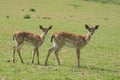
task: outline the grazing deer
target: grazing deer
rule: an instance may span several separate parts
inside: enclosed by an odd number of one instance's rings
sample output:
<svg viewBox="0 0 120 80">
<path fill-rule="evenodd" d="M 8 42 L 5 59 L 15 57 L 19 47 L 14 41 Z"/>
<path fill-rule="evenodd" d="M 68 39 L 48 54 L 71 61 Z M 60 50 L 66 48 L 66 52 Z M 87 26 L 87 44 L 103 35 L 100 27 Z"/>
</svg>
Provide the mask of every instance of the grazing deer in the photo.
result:
<svg viewBox="0 0 120 80">
<path fill-rule="evenodd" d="M 39 27 L 42 31 L 42 34 L 41 35 L 35 34 L 28 32 L 22 31 L 16 32 L 13 36 L 13 40 L 17 41 L 16 42 L 16 44 L 13 49 L 13 58 L 12 59 L 14 63 L 15 61 L 15 51 L 17 51 L 19 56 L 22 63 L 24 63 L 24 62 L 21 55 L 20 51 L 22 47 L 22 45 L 26 42 L 33 45 L 31 46 L 34 46 L 34 51 L 32 57 L 32 63 L 34 63 L 34 57 L 37 52 L 37 56 L 38 64 L 40 64 L 39 59 L 39 53 L 38 49 L 43 43 L 45 39 L 45 37 L 48 32 L 52 27 L 53 26 L 51 26 L 47 28 L 43 28 L 40 24 Z"/>
<path fill-rule="evenodd" d="M 94 27 L 90 27 L 87 25 L 85 25 L 85 27 L 88 31 L 88 33 L 84 36 L 78 34 L 74 34 L 66 32 L 58 32 L 53 34 L 51 38 L 51 42 L 53 42 L 53 47 L 49 49 L 45 62 L 45 65 L 47 65 L 48 59 L 50 55 L 53 51 L 55 51 L 55 55 L 58 63 L 58 65 L 60 65 L 60 61 L 58 55 L 59 52 L 63 46 L 64 45 L 66 45 L 72 47 L 76 49 L 77 60 L 77 64 L 79 68 L 80 66 L 80 51 L 89 41 L 95 30 L 98 29 L 99 25 L 97 25 Z"/>
</svg>

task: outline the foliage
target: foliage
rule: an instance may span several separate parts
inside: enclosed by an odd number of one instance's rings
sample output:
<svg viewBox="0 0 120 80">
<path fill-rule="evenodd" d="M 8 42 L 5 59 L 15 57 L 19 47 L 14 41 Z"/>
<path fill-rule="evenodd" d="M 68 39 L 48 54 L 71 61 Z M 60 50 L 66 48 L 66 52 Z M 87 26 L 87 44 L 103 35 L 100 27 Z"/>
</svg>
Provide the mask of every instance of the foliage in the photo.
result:
<svg viewBox="0 0 120 80">
<path fill-rule="evenodd" d="M 25 20 L 26 19 L 30 19 L 32 17 L 28 14 L 27 14 L 23 16 Z"/>
<path fill-rule="evenodd" d="M 33 12 L 37 12 L 36 11 L 34 8 L 30 8 L 29 11 Z"/>
</svg>

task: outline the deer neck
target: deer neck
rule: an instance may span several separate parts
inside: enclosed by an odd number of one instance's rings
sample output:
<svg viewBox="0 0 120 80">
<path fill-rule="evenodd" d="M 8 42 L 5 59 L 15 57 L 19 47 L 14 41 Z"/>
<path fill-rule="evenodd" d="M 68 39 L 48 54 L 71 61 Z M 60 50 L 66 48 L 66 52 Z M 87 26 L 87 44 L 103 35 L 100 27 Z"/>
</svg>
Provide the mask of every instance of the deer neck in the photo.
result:
<svg viewBox="0 0 120 80">
<path fill-rule="evenodd" d="M 88 32 L 85 37 L 86 43 L 87 44 L 91 38 L 92 34 L 89 32 Z"/>
<path fill-rule="evenodd" d="M 44 41 L 46 36 L 46 34 L 44 33 L 42 33 L 41 36 L 42 41 Z"/>
</svg>

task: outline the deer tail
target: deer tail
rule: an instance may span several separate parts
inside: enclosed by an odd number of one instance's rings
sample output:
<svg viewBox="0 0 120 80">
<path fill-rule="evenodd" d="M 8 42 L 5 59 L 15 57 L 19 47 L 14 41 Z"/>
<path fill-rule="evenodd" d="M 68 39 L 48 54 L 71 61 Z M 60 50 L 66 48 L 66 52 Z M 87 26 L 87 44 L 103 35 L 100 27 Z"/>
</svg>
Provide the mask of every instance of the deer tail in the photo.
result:
<svg viewBox="0 0 120 80">
<path fill-rule="evenodd" d="M 15 33 L 13 36 L 13 42 L 15 38 Z"/>
<path fill-rule="evenodd" d="M 54 35 L 52 35 L 51 38 L 51 44 L 53 41 Z"/>
</svg>

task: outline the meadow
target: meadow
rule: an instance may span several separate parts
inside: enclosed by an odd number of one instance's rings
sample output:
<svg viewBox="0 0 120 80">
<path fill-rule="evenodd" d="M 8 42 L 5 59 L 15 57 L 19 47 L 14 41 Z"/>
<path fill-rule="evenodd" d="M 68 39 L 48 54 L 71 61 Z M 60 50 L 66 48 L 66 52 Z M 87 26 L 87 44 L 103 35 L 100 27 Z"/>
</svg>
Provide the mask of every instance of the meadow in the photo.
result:
<svg viewBox="0 0 120 80">
<path fill-rule="evenodd" d="M 120 30 L 120 5 L 112 3 L 98 2 L 97 3 L 92 0 L 93 1 L 83 0 L 0 0 L 0 55 L 0 80 L 119 80 L 120 78 Z M 62 49 L 59 54 L 60 59 L 61 63 L 61 66 L 58 66 L 56 60 L 54 53 L 52 53 L 50 57 L 48 62 L 48 66 L 45 66 L 44 63 L 48 50 L 48 49 L 52 47 L 52 43 L 50 42 L 50 38 L 53 33 L 59 31 L 65 31 L 84 35 L 88 32 L 87 31 L 83 25 L 87 24 L 91 26 L 99 25 L 100 26 L 98 30 L 96 30 L 90 41 L 86 47 L 81 50 L 81 58 L 80 62 L 81 62 L 80 68 L 77 67 L 75 49 L 66 47 L 62 48 Z M 21 63 L 17 53 L 16 54 L 16 63 L 12 63 L 12 49 L 15 43 L 14 42 L 12 38 L 13 38 L 13 34 L 17 31 L 21 30 L 31 32 L 38 34 L 41 34 L 41 30 L 39 29 L 39 25 L 42 25 L 46 27 L 52 25 L 53 27 L 48 33 L 46 37 L 46 39 L 43 45 L 39 48 L 40 56 L 40 65 L 37 65 L 37 61 L 33 64 L 31 63 L 32 53 L 33 47 L 29 45 L 25 45 L 22 49 L 22 56 L 25 63 L 26 64 Z M 31 16 L 28 20 L 24 17 L 27 15 Z M 35 56 L 35 60 L 38 60 L 36 58 Z"/>
</svg>

